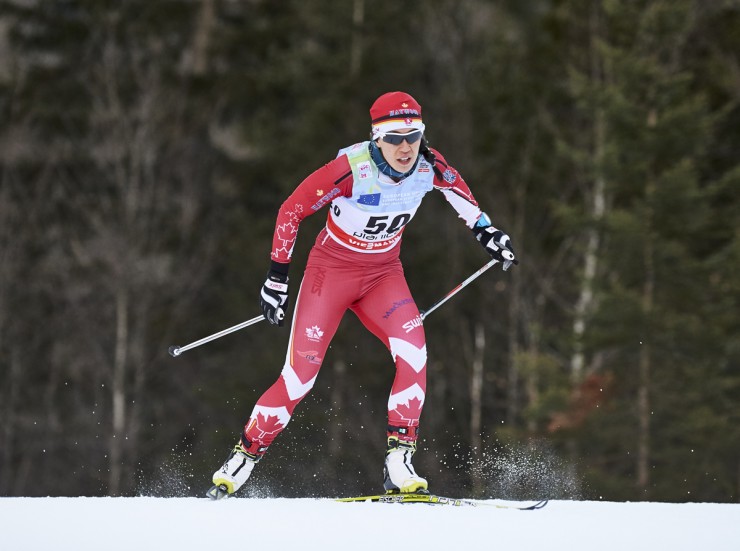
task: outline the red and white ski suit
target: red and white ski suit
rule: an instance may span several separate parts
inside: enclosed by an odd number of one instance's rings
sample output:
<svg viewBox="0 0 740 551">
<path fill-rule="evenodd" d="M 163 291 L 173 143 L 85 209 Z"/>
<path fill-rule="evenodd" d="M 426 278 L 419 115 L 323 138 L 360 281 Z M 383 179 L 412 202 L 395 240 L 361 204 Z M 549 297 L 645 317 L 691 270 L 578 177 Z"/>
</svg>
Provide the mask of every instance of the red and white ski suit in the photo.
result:
<svg viewBox="0 0 740 551">
<path fill-rule="evenodd" d="M 421 156 L 413 172 L 398 183 L 379 172 L 368 151 L 369 141 L 340 150 L 338 157 L 307 177 L 281 206 L 277 219 L 271 256 L 274 262 L 289 263 L 301 220 L 330 204 L 326 227 L 319 234 L 309 256 L 296 301 L 287 353 L 280 377 L 258 400 L 245 427 L 242 441 L 248 452 L 261 455 L 289 421 L 297 404 L 306 396 L 313 386 L 331 340 L 346 310 L 351 309 L 364 325 L 384 343 L 394 358 L 396 373 L 388 402 L 388 422 L 390 426 L 407 428 L 408 439 L 414 440 L 425 398 L 426 384 L 426 341 L 420 314 L 407 285 L 399 257 L 401 236 L 406 225 L 413 217 L 425 194 L 434 189 L 439 190 L 471 229 L 482 213 L 463 178 L 433 149 L 437 159 L 434 167 Z"/>
</svg>

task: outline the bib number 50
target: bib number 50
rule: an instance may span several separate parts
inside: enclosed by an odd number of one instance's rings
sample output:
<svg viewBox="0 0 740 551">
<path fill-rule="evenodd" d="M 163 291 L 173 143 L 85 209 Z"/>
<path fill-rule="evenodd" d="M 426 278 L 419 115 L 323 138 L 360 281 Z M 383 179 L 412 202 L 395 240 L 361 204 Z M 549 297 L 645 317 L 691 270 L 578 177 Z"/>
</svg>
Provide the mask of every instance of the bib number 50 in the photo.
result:
<svg viewBox="0 0 740 551">
<path fill-rule="evenodd" d="M 397 232 L 410 221 L 411 215 L 407 213 L 403 213 L 394 217 L 390 223 L 387 222 L 390 216 L 374 216 L 369 218 L 364 233 L 372 235 L 376 235 L 384 231 L 389 234 L 393 234 Z"/>
</svg>

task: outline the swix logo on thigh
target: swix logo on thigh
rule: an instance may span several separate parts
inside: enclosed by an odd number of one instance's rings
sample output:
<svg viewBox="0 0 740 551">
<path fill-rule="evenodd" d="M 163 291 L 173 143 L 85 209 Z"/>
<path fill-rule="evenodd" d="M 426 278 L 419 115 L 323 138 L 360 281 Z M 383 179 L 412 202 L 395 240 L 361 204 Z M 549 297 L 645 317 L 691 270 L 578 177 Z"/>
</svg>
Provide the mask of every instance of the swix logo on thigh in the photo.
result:
<svg viewBox="0 0 740 551">
<path fill-rule="evenodd" d="M 322 268 L 318 268 L 315 276 L 313 280 L 311 289 L 311 293 L 321 296 L 322 289 L 326 274 L 326 269 Z"/>
<path fill-rule="evenodd" d="M 409 321 L 403 324 L 402 326 L 405 330 L 406 334 L 410 332 L 414 329 L 423 325 L 422 320 L 420 316 L 416 316 L 416 317 Z"/>
<path fill-rule="evenodd" d="M 322 364 L 322 358 L 318 356 L 318 351 L 312 351 L 297 351 L 298 355 L 305 358 L 309 363 L 316 364 Z"/>
</svg>

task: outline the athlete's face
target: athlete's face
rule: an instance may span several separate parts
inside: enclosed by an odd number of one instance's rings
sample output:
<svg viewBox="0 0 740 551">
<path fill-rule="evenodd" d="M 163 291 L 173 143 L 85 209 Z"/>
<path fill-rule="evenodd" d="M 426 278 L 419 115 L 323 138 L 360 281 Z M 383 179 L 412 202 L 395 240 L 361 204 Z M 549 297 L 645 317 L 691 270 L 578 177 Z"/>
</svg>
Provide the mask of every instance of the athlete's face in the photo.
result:
<svg viewBox="0 0 740 551">
<path fill-rule="evenodd" d="M 420 138 L 410 145 L 405 139 L 400 144 L 396 145 L 387 142 L 380 138 L 376 142 L 382 153 L 384 158 L 393 169 L 399 172 L 404 173 L 410 170 L 416 161 L 421 144 Z M 406 134 L 420 131 L 412 129 L 401 129 L 393 132 L 393 134 Z"/>
</svg>

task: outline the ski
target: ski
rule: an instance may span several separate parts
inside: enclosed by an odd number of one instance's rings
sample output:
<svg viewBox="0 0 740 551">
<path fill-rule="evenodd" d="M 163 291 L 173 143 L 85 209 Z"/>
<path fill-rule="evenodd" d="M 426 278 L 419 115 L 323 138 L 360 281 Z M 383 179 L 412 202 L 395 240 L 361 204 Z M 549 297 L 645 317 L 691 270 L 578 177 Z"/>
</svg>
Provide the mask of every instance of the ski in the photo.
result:
<svg viewBox="0 0 740 551">
<path fill-rule="evenodd" d="M 414 503 L 422 503 L 430 505 L 446 505 L 459 507 L 463 506 L 477 507 L 481 506 L 486 507 L 493 507 L 502 509 L 535 510 L 543 508 L 547 505 L 548 500 L 542 500 L 536 503 L 524 506 L 492 503 L 467 499 L 453 498 L 431 494 L 423 493 L 407 493 L 405 494 L 398 493 L 394 494 L 372 495 L 335 499 L 339 502 L 362 502 L 395 503 L 405 504 Z"/>
<path fill-rule="evenodd" d="M 531 510 L 541 509 L 547 505 L 548 500 L 542 500 L 533 504 L 524 506 L 486 502 L 467 499 L 453 498 L 427 493 L 396 493 L 388 494 L 361 496 L 334 499 L 338 502 L 362 502 L 395 503 L 400 504 L 421 503 L 429 505 L 444 505 L 458 507 L 492 507 L 502 509 Z M 206 493 L 206 497 L 212 500 L 220 500 L 232 497 L 225 485 L 213 485 Z"/>
</svg>

